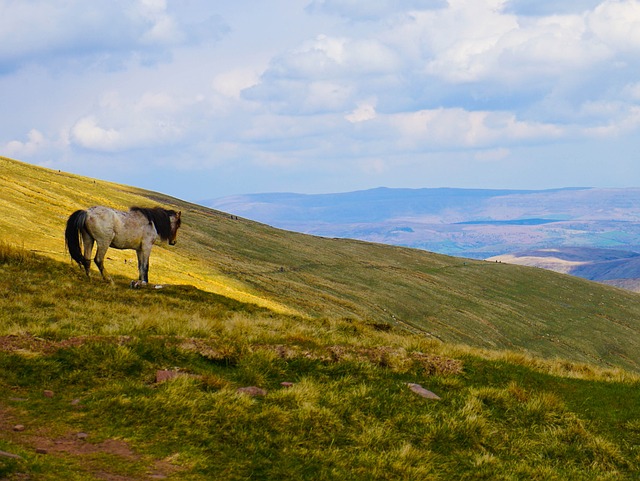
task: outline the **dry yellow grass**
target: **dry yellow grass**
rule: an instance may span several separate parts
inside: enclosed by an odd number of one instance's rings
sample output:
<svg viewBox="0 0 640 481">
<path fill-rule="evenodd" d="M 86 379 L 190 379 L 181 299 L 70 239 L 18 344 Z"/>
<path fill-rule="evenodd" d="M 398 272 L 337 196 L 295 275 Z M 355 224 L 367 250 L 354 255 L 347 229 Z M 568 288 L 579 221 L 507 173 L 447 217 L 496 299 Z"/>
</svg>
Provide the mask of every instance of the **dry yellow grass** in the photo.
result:
<svg viewBox="0 0 640 481">
<path fill-rule="evenodd" d="M 184 212 L 177 246 L 157 245 L 151 255 L 150 279 L 152 283 L 190 285 L 240 301 L 250 302 L 278 312 L 325 319 L 353 319 L 373 324 L 397 326 L 417 332 L 432 340 L 515 352 L 640 371 L 640 297 L 636 294 L 539 269 L 444 256 L 417 250 L 342 239 L 328 239 L 287 232 L 153 192 L 63 173 L 0 158 L 0 231 L 4 241 L 69 263 L 62 238 L 66 219 L 76 209 L 101 204 L 124 210 L 132 205 L 151 206 L 157 204 Z M 108 250 L 106 268 L 131 280 L 137 277 L 134 251 Z M 74 282 L 83 282 L 79 268 Z M 94 267 L 94 282 L 101 282 Z"/>
<path fill-rule="evenodd" d="M 96 205 L 103 205 L 126 211 L 131 205 L 150 206 L 158 204 L 166 207 L 185 211 L 183 226 L 179 233 L 178 243 L 193 244 L 188 241 L 193 235 L 193 214 L 199 207 L 165 196 L 159 196 L 149 191 L 38 167 L 0 157 L 0 231 L 5 242 L 63 261 L 69 260 L 65 248 L 63 232 L 66 220 L 73 211 Z M 250 287 L 213 269 L 207 262 L 186 253 L 177 245 L 175 249 L 162 244 L 154 246 L 151 259 L 151 281 L 157 284 L 186 284 L 246 302 L 251 302 L 281 312 L 293 312 L 294 310 L 253 291 Z M 137 279 L 137 263 L 134 251 L 110 249 L 107 254 L 106 267 L 109 272 Z M 225 219 L 224 214 L 211 212 L 221 220 Z M 95 264 L 92 268 L 97 279 Z"/>
</svg>

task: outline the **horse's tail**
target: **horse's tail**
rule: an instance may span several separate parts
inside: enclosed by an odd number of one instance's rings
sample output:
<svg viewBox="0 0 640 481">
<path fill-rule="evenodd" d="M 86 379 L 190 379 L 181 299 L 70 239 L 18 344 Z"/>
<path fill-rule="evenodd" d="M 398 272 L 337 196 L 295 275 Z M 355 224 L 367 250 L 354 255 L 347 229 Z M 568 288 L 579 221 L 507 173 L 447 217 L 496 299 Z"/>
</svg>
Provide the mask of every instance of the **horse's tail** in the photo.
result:
<svg viewBox="0 0 640 481">
<path fill-rule="evenodd" d="M 81 251 L 80 240 L 80 231 L 84 228 L 87 216 L 87 211 L 83 210 L 77 210 L 67 220 L 65 232 L 65 240 L 68 251 L 72 259 L 78 263 L 81 267 L 85 268 L 85 261 Z"/>
</svg>

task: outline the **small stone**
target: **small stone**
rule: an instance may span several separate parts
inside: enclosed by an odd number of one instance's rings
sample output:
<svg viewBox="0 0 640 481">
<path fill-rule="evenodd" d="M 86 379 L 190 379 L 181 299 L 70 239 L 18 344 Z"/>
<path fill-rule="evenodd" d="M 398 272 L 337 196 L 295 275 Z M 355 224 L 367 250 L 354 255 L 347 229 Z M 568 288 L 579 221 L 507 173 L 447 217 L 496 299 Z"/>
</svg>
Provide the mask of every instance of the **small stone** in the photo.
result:
<svg viewBox="0 0 640 481">
<path fill-rule="evenodd" d="M 52 398 L 54 397 L 54 392 L 51 390 L 44 390 L 43 393 L 45 397 Z"/>
<path fill-rule="evenodd" d="M 286 388 L 290 388 L 295 384 L 292 382 L 281 382 L 280 385 Z"/>
<path fill-rule="evenodd" d="M 79 439 L 84 439 L 88 438 L 89 435 L 88 434 L 83 432 L 80 432 L 76 434 L 76 437 Z"/>
<path fill-rule="evenodd" d="M 242 387 L 237 389 L 237 393 L 244 394 L 246 394 L 253 397 L 260 396 L 266 396 L 267 392 L 267 391 L 261 388 L 254 386 L 250 386 L 248 387 Z"/>
<path fill-rule="evenodd" d="M 34 451 L 38 454 L 48 454 L 48 453 L 47 449 L 42 448 L 38 448 Z"/>
<path fill-rule="evenodd" d="M 179 371 L 165 370 L 157 370 L 156 375 L 156 382 L 158 383 L 170 380 L 175 378 L 179 375 Z"/>
<path fill-rule="evenodd" d="M 428 399 L 440 400 L 441 398 L 439 396 L 432 392 L 422 387 L 421 385 L 413 383 L 407 383 L 408 387 L 409 385 L 410 390 L 419 395 Z"/>
<path fill-rule="evenodd" d="M 81 403 L 81 399 L 77 398 L 71 401 L 71 405 L 76 406 L 80 404 Z"/>
<path fill-rule="evenodd" d="M 13 427 L 13 431 L 17 432 L 21 432 L 25 430 L 25 426 L 21 424 L 18 424 Z"/>
</svg>

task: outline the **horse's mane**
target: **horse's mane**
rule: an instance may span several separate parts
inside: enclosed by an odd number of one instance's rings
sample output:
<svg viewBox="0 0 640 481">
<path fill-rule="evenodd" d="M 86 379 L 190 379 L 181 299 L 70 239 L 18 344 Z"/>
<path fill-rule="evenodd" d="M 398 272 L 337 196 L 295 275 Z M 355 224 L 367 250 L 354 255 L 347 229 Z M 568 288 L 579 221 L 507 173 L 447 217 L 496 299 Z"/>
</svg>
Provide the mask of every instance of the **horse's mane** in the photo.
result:
<svg viewBox="0 0 640 481">
<path fill-rule="evenodd" d="M 139 212 L 147 218 L 149 222 L 154 224 L 156 231 L 162 240 L 167 240 L 171 238 L 171 221 L 170 217 L 176 215 L 175 210 L 169 210 L 159 207 L 150 208 L 136 207 L 131 207 L 130 212 Z"/>
</svg>

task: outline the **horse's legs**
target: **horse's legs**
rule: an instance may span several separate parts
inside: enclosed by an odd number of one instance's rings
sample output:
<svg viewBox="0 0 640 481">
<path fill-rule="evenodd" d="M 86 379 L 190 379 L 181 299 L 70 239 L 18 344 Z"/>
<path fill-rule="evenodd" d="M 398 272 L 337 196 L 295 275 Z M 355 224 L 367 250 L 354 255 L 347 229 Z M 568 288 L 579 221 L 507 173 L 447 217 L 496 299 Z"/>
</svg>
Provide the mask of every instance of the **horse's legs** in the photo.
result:
<svg viewBox="0 0 640 481">
<path fill-rule="evenodd" d="M 103 279 L 112 283 L 113 281 L 106 271 L 104 267 L 104 258 L 106 254 L 109 244 L 98 242 L 97 247 L 96 254 L 94 260 L 96 264 L 99 269 Z"/>
<path fill-rule="evenodd" d="M 138 260 L 139 280 L 142 284 L 147 284 L 148 280 L 149 260 L 150 250 L 143 247 L 136 251 Z"/>
<path fill-rule="evenodd" d="M 82 230 L 81 234 L 84 248 L 84 256 L 83 254 L 84 259 L 83 264 L 84 264 L 85 272 L 88 278 L 90 276 L 91 256 L 94 244 L 94 240 L 92 236 L 86 231 Z"/>
</svg>

